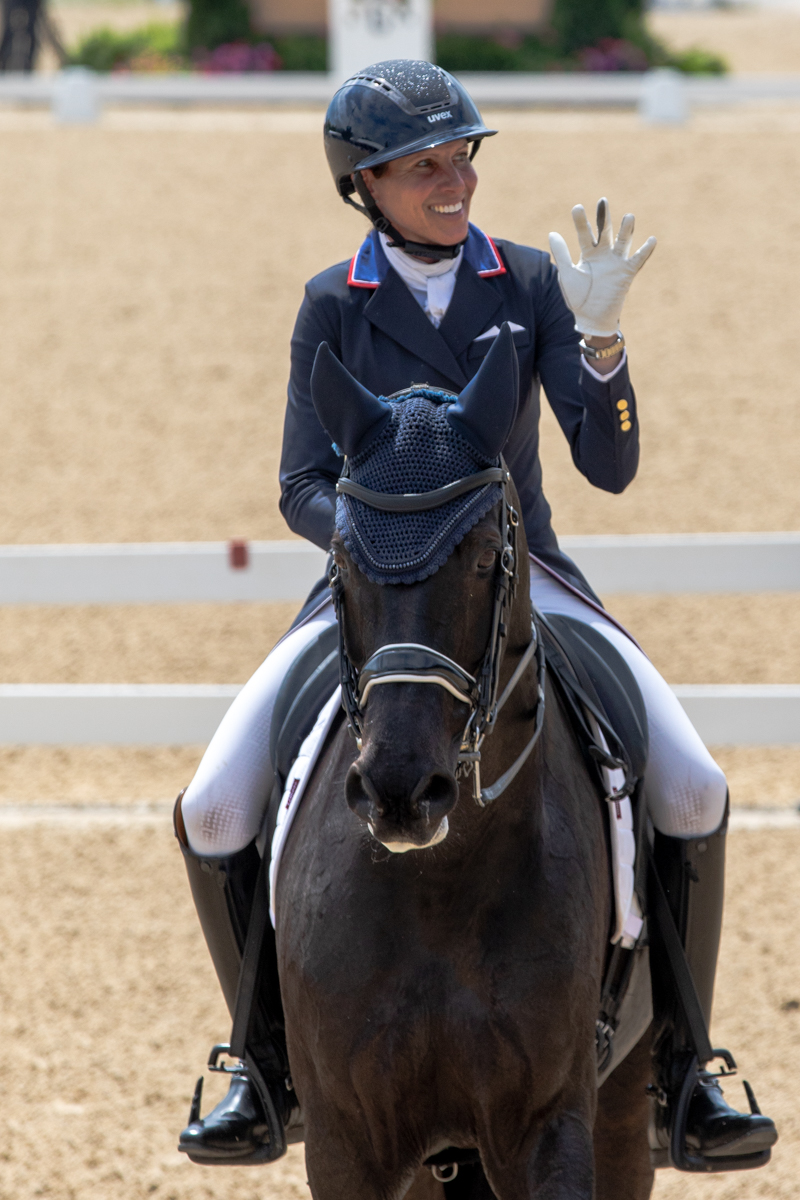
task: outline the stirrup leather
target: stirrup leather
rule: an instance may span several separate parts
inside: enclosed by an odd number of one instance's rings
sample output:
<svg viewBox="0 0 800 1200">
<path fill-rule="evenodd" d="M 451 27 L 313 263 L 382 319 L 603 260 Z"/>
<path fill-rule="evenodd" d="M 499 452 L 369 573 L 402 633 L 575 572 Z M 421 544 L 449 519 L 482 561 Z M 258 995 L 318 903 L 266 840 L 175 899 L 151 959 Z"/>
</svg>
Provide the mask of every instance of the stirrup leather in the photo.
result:
<svg viewBox="0 0 800 1200">
<path fill-rule="evenodd" d="M 652 904 L 652 916 L 661 936 L 672 973 L 678 1003 L 683 1013 L 693 1054 L 679 1088 L 662 1099 L 670 1114 L 669 1165 L 686 1172 L 703 1173 L 753 1169 L 766 1165 L 771 1159 L 771 1149 L 739 1155 L 711 1156 L 693 1152 L 687 1148 L 686 1138 L 690 1107 L 700 1076 L 700 1068 L 715 1060 L 722 1060 L 726 1065 L 719 1073 L 719 1079 L 736 1075 L 736 1063 L 729 1050 L 712 1048 L 705 1019 L 689 964 L 651 850 L 649 854 L 650 882 L 649 892 Z M 752 1114 L 761 1115 L 752 1087 L 744 1080 L 744 1086 Z"/>
</svg>

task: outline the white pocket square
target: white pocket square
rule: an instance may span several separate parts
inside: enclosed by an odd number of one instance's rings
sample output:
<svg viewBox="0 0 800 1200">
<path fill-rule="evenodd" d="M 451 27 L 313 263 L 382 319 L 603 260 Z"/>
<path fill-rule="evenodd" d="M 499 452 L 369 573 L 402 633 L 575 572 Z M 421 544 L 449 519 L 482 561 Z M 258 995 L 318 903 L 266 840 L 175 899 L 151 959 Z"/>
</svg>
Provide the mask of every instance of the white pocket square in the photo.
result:
<svg viewBox="0 0 800 1200">
<path fill-rule="evenodd" d="M 493 325 L 490 329 L 486 331 L 473 340 L 477 342 L 494 338 L 499 335 L 500 329 L 497 325 Z M 525 331 L 525 327 L 512 322 L 507 322 L 512 333 Z"/>
</svg>

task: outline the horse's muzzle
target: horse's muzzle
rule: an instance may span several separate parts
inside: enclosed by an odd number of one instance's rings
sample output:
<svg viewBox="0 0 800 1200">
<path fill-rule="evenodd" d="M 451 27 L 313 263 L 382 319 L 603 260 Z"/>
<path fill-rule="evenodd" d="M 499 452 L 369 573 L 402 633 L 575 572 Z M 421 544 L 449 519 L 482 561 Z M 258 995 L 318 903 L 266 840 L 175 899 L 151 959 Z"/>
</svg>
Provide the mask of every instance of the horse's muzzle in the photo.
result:
<svg viewBox="0 0 800 1200">
<path fill-rule="evenodd" d="M 429 848 L 441 842 L 448 835 L 448 815 L 458 799 L 458 786 L 454 776 L 448 772 L 439 770 L 423 775 L 412 789 L 399 791 L 396 780 L 391 781 L 394 787 L 377 772 L 371 772 L 356 762 L 349 769 L 345 783 L 345 793 L 348 805 L 359 818 L 366 822 L 373 836 L 395 854 L 412 850 Z"/>
</svg>

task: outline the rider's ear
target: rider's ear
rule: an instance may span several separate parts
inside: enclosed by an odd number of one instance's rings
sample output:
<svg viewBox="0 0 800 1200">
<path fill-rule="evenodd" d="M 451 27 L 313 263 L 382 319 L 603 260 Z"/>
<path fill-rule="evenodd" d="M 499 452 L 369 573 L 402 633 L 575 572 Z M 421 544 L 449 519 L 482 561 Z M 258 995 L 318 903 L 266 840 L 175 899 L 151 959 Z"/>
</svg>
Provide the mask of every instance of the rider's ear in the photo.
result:
<svg viewBox="0 0 800 1200">
<path fill-rule="evenodd" d="M 344 454 L 350 456 L 358 454 L 383 430 L 391 416 L 391 406 L 376 397 L 356 380 L 334 355 L 325 341 L 318 346 L 311 377 L 311 396 L 317 415 L 329 437 Z"/>
<path fill-rule="evenodd" d="M 508 438 L 516 416 L 519 390 L 519 368 L 517 355 L 509 325 L 505 322 L 476 375 L 458 397 L 458 401 L 448 407 L 447 418 L 452 427 L 483 455 L 490 459 L 496 458 L 501 452 Z"/>
</svg>

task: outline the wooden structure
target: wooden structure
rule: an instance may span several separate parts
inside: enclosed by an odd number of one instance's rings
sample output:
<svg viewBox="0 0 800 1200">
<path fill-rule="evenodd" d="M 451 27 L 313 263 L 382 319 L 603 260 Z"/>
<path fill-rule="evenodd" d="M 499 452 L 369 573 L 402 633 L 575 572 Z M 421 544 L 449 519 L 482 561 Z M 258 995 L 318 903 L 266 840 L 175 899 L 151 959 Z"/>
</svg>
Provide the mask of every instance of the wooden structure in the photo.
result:
<svg viewBox="0 0 800 1200">
<path fill-rule="evenodd" d="M 434 0 L 434 19 L 436 30 L 442 33 L 485 34 L 510 34 L 534 32 L 541 29 L 551 10 L 551 0 L 493 0 L 490 6 L 483 0 Z M 260 31 L 277 35 L 296 33 L 326 34 L 328 20 L 326 0 L 248 0 L 253 16 L 254 26 Z M 352 0 L 353 4 L 369 3 L 369 0 Z"/>
</svg>

